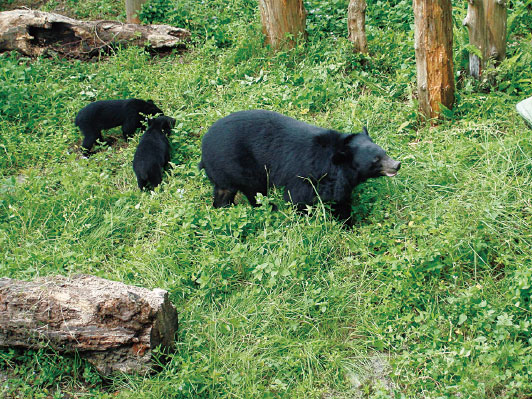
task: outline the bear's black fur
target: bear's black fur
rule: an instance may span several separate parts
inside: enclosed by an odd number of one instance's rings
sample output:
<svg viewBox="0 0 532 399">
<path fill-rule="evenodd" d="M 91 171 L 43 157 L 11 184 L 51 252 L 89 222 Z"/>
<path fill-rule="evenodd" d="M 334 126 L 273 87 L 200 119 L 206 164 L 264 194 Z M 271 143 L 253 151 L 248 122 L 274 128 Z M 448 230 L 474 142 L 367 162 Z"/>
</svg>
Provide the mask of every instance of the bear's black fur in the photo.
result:
<svg viewBox="0 0 532 399">
<path fill-rule="evenodd" d="M 394 176 L 400 168 L 400 163 L 387 156 L 384 150 L 373 142 L 364 127 L 362 134 L 347 134 L 311 125 L 271 111 L 261 110 L 250 110 L 233 113 L 215 122 L 204 136 L 202 142 L 202 159 L 198 167 L 204 168 L 208 177 L 214 186 L 214 207 L 223 207 L 232 204 L 237 191 L 241 191 L 253 206 L 257 206 L 255 197 L 258 192 L 266 195 L 270 186 L 285 186 L 284 198 L 293 202 L 301 208 L 305 205 L 314 203 L 318 194 L 323 202 L 331 202 L 336 217 L 348 221 L 351 213 L 351 194 L 354 187 L 365 180 L 383 175 Z"/>
<path fill-rule="evenodd" d="M 167 116 L 160 116 L 149 121 L 148 128 L 141 138 L 135 153 L 133 163 L 133 168 L 137 177 L 138 186 L 142 191 L 149 183 L 152 189 L 159 185 L 162 180 L 162 173 L 161 169 L 167 165 L 170 159 L 170 145 L 167 137 L 170 133 L 175 123 L 175 119 Z"/>
<path fill-rule="evenodd" d="M 79 127 L 84 137 L 82 145 L 83 152 L 88 155 L 93 145 L 98 139 L 102 141 L 101 130 L 121 126 L 124 138 L 126 139 L 134 134 L 137 128 L 142 126 L 141 122 L 145 120 L 145 116 L 140 114 L 149 115 L 162 114 L 163 112 L 150 100 L 146 101 L 132 98 L 124 100 L 107 100 L 97 101 L 89 104 L 80 110 L 75 119 L 75 125 Z"/>
</svg>

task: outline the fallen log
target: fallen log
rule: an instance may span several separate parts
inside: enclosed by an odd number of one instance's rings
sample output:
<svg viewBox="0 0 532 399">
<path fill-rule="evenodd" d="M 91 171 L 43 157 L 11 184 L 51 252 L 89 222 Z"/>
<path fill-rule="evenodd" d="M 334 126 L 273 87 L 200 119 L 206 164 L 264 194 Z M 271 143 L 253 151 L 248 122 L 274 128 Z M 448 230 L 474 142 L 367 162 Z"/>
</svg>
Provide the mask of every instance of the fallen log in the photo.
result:
<svg viewBox="0 0 532 399">
<path fill-rule="evenodd" d="M 147 25 L 127 24 L 116 21 L 83 21 L 77 20 L 57 14 L 33 10 L 18 9 L 9 11 L 0 12 L 0 52 L 15 50 L 27 56 L 34 57 L 53 53 L 66 58 L 89 59 L 111 51 L 118 46 L 126 47 L 132 45 L 144 47 L 153 53 L 166 53 L 174 49 L 183 50 L 190 37 L 190 31 L 166 25 Z"/>
<path fill-rule="evenodd" d="M 102 375 L 108 375 L 117 370 L 126 373 L 150 371 L 155 348 L 159 346 L 163 351 L 173 350 L 174 346 L 174 337 L 178 326 L 177 311 L 168 298 L 168 293 L 161 289 L 150 290 L 88 275 L 78 275 L 71 278 L 60 276 L 41 278 L 28 282 L 4 278 L 0 278 L 0 346 L 5 347 L 37 348 L 50 347 L 61 352 L 76 352 L 95 366 Z"/>
</svg>

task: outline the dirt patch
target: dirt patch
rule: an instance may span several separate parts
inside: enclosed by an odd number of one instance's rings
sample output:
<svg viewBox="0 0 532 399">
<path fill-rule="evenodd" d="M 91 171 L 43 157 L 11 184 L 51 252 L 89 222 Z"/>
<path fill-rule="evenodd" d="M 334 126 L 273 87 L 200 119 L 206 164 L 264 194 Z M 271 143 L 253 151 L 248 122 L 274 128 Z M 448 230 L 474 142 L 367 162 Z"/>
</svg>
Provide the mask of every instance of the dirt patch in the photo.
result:
<svg viewBox="0 0 532 399">
<path fill-rule="evenodd" d="M 322 395 L 322 399 L 353 399 L 372 398 L 377 392 L 386 393 L 393 397 L 398 388 L 390 378 L 391 368 L 386 354 L 375 354 L 366 360 L 368 361 L 360 369 L 347 371 L 347 378 L 352 388 L 344 392 L 331 391 Z"/>
</svg>

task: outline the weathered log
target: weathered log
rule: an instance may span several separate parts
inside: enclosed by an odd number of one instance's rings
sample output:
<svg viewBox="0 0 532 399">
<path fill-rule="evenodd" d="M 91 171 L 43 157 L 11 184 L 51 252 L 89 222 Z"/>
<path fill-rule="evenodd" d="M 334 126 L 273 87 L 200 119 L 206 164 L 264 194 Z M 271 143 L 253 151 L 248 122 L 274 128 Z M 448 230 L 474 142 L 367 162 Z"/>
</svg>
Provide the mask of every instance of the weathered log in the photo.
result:
<svg viewBox="0 0 532 399">
<path fill-rule="evenodd" d="M 5 347 L 38 348 L 49 347 L 62 352 L 70 353 L 75 352 L 92 363 L 103 376 L 116 371 L 127 373 L 134 372 L 144 372 L 151 369 L 155 348 L 159 346 L 164 351 L 172 350 L 174 346 L 174 336 L 177 330 L 178 322 L 176 309 L 168 299 L 168 293 L 161 289 L 150 290 L 88 275 L 78 275 L 71 278 L 60 276 L 41 278 L 28 282 L 4 278 L 0 278 L 0 346 Z"/>
<path fill-rule="evenodd" d="M 124 47 L 134 45 L 146 48 L 150 51 L 158 53 L 168 52 L 172 49 L 184 49 L 190 34 L 187 30 L 166 25 L 156 25 L 144 26 L 133 24 L 126 24 L 116 21 L 80 21 L 57 14 L 33 10 L 18 9 L 10 11 L 0 12 L 0 52 L 15 50 L 27 56 L 33 57 L 50 53 L 55 53 L 66 58 L 89 59 L 104 53 L 109 53 L 113 48 L 120 46 Z"/>
<path fill-rule="evenodd" d="M 367 45 L 367 39 L 365 29 L 365 22 L 366 0 L 350 0 L 348 7 L 348 38 L 354 45 L 354 51 L 366 54 L 368 52 Z"/>
<path fill-rule="evenodd" d="M 440 104 L 451 109 L 454 102 L 454 80 L 452 50 L 453 39 L 452 24 L 452 13 L 451 0 L 413 0 L 415 28 L 415 52 L 417 72 L 418 99 L 421 112 L 428 118 L 438 117 L 440 113 Z"/>
</svg>

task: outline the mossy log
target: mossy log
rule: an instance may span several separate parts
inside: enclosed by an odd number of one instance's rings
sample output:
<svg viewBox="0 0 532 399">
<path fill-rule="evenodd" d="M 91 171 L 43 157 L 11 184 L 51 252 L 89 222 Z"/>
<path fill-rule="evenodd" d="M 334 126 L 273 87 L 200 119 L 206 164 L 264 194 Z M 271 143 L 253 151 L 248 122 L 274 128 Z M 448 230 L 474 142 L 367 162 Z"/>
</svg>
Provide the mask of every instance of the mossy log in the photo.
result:
<svg viewBox="0 0 532 399">
<path fill-rule="evenodd" d="M 60 352 L 75 352 L 92 363 L 103 376 L 118 371 L 126 373 L 150 371 L 156 346 L 165 351 L 172 350 L 174 346 L 174 337 L 178 326 L 177 311 L 168 298 L 168 293 L 161 289 L 150 290 L 88 275 L 78 275 L 71 278 L 60 276 L 40 278 L 28 282 L 4 278 L 0 278 L 0 346 L 36 349 L 49 347 Z"/>
<path fill-rule="evenodd" d="M 127 24 L 116 21 L 83 21 L 77 20 L 57 14 L 33 10 L 17 9 L 0 13 L 0 52 L 14 50 L 31 57 L 49 54 L 56 54 L 66 58 L 89 59 L 111 51 L 118 46 L 126 47 L 132 45 L 144 47 L 154 53 L 166 53 L 173 49 L 185 49 L 186 42 L 190 39 L 190 31 L 166 25 L 147 25 Z"/>
</svg>

